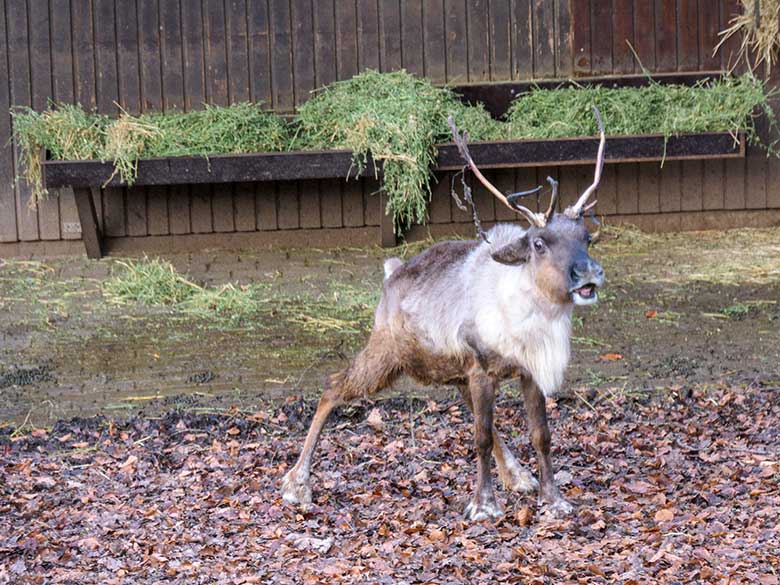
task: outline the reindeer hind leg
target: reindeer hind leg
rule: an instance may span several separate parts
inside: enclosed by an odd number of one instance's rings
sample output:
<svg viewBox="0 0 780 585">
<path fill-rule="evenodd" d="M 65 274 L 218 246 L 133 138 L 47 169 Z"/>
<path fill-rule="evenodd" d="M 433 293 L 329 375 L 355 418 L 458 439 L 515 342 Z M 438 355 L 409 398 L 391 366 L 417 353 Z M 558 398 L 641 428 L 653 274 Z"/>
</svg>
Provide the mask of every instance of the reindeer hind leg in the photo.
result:
<svg viewBox="0 0 780 585">
<path fill-rule="evenodd" d="M 291 503 L 298 504 L 305 509 L 311 504 L 312 498 L 310 479 L 312 459 L 319 437 L 330 413 L 337 407 L 358 398 L 372 396 L 391 384 L 399 375 L 392 355 L 388 352 L 389 340 L 375 332 L 367 345 L 346 369 L 332 376 L 320 400 L 308 432 L 300 455 L 295 465 L 283 478 L 281 489 L 284 500 Z"/>
</svg>

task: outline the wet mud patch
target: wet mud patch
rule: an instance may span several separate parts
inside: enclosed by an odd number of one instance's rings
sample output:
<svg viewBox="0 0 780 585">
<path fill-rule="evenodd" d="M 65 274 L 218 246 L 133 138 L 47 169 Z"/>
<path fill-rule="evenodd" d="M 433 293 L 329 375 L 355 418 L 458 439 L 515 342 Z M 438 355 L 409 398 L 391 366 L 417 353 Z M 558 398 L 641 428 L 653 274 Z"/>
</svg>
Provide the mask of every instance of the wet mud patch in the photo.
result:
<svg viewBox="0 0 780 585">
<path fill-rule="evenodd" d="M 111 303 L 101 288 L 117 266 L 114 259 L 92 262 L 79 259 L 7 263 L 0 269 L 0 368 L 10 384 L 0 390 L 0 419 L 9 424 L 51 425 L 58 419 L 99 412 L 111 418 L 126 417 L 162 399 L 192 395 L 223 408 L 226 404 L 249 410 L 269 400 L 281 402 L 291 396 L 317 397 L 328 375 L 346 366 L 367 340 L 382 281 L 382 262 L 388 252 L 377 249 L 283 250 L 172 256 L 168 258 L 180 273 L 203 285 L 218 288 L 232 282 L 256 286 L 258 311 L 248 320 L 209 319 L 167 307 Z M 607 285 L 597 306 L 575 311 L 572 360 L 563 392 L 583 397 L 592 391 L 633 394 L 662 392 L 671 387 L 728 382 L 744 385 L 780 379 L 780 229 L 649 236 L 633 230 L 607 230 L 605 240 L 593 250 L 607 270 Z M 394 392 L 436 397 L 449 396 L 450 389 L 426 389 L 403 383 Z M 34 368 L 46 365 L 55 379 L 29 374 L 9 374 L 22 366 Z M 390 251 L 408 257 L 426 246 Z M 516 392 L 512 384 L 505 385 L 505 392 Z"/>
</svg>

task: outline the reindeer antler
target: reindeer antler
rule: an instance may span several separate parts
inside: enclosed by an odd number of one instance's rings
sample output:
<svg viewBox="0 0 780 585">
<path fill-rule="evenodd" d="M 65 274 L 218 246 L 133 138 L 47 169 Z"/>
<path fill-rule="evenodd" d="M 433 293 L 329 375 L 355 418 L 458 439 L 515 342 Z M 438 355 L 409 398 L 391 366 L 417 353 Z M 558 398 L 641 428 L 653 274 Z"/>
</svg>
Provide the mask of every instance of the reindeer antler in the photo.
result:
<svg viewBox="0 0 780 585">
<path fill-rule="evenodd" d="M 544 215 L 532 211 L 526 207 L 509 200 L 504 194 L 485 178 L 474 162 L 468 149 L 467 142 L 468 135 L 465 131 L 462 136 L 456 127 L 453 117 L 449 115 L 448 123 L 452 133 L 454 143 L 456 144 L 461 155 L 468 167 L 479 181 L 501 202 L 510 209 L 522 215 L 533 225 L 537 227 L 543 227 L 547 224 Z"/>
<path fill-rule="evenodd" d="M 592 109 L 596 118 L 600 136 L 600 140 L 597 157 L 594 181 L 582 194 L 576 203 L 565 210 L 563 214 L 572 219 L 579 219 L 584 213 L 593 208 L 596 204 L 595 200 L 586 206 L 585 205 L 589 198 L 598 187 L 601 177 L 604 164 L 605 138 L 605 132 L 602 118 L 598 108 L 594 105 Z"/>
<path fill-rule="evenodd" d="M 544 214 L 535 212 L 526 207 L 516 203 L 517 199 L 541 191 L 541 186 L 531 190 L 506 196 L 485 178 L 471 157 L 467 144 L 468 135 L 465 131 L 462 135 L 455 125 L 453 117 L 449 115 L 448 123 L 452 133 L 453 140 L 466 164 L 464 168 L 469 168 L 477 179 L 502 203 L 510 209 L 520 214 L 534 226 L 542 228 L 551 220 L 554 214 L 558 199 L 558 182 L 550 176 L 546 178 L 551 187 L 551 199 L 548 209 Z M 604 156 L 606 139 L 603 121 L 598 109 L 594 104 L 593 109 L 599 130 L 600 137 L 594 181 L 582 194 L 576 203 L 572 206 L 567 207 L 563 213 L 571 219 L 578 219 L 595 206 L 596 200 L 586 205 L 589 198 L 598 187 L 600 182 L 604 164 Z"/>
</svg>

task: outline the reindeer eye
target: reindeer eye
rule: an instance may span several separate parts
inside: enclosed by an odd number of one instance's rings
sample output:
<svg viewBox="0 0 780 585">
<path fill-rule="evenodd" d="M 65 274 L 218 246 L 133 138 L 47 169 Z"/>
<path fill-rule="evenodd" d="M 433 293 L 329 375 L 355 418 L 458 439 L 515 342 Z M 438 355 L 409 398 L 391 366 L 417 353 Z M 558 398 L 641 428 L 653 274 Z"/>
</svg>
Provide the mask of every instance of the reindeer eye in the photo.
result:
<svg viewBox="0 0 780 585">
<path fill-rule="evenodd" d="M 593 241 L 593 238 L 591 234 L 589 232 L 586 237 L 586 242 L 589 246 Z"/>
<path fill-rule="evenodd" d="M 533 243 L 535 251 L 539 253 L 540 253 L 544 251 L 545 247 L 545 243 L 544 242 L 541 238 L 536 238 Z"/>
</svg>

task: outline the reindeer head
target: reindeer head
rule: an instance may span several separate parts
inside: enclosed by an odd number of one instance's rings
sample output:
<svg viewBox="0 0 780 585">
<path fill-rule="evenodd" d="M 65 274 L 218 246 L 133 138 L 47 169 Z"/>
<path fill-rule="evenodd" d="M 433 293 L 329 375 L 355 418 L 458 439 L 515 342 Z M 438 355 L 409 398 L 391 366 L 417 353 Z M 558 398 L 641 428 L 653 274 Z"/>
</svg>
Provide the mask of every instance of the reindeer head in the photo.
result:
<svg viewBox="0 0 780 585">
<path fill-rule="evenodd" d="M 518 198 L 540 191 L 541 187 L 522 193 L 506 196 L 484 177 L 470 156 L 466 142 L 467 137 L 460 135 L 451 117 L 450 124 L 454 139 L 467 165 L 481 183 L 502 203 L 526 219 L 531 225 L 522 236 L 492 251 L 491 256 L 496 262 L 509 265 L 525 265 L 530 269 L 537 287 L 550 301 L 558 304 L 573 303 L 577 305 L 594 304 L 598 299 L 598 288 L 604 284 L 604 270 L 598 262 L 590 257 L 588 249 L 592 239 L 584 220 L 585 213 L 595 206 L 596 201 L 587 202 L 599 185 L 604 163 L 605 135 L 602 118 L 595 105 L 593 109 L 599 126 L 600 137 L 594 181 L 582 194 L 575 204 L 558 213 L 556 209 L 558 198 L 558 182 L 548 177 L 552 192 L 549 207 L 545 213 L 537 213 L 517 203 Z"/>
</svg>

